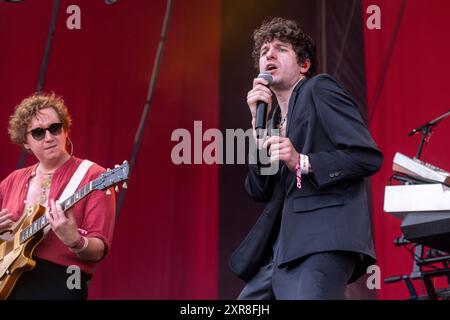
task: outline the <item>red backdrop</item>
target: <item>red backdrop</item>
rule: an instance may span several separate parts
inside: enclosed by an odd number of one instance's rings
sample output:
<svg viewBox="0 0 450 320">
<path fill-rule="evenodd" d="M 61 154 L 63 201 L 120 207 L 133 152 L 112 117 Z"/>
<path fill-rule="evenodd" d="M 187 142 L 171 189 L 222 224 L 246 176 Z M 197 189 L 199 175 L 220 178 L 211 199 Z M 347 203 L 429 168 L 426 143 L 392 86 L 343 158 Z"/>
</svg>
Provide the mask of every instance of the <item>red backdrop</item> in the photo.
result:
<svg viewBox="0 0 450 320">
<path fill-rule="evenodd" d="M 407 0 L 402 19 L 399 18 L 402 0 L 363 0 L 363 8 L 376 3 L 381 9 L 381 30 L 368 30 L 364 25 L 368 107 L 370 128 L 385 157 L 385 161 L 381 171 L 373 179 L 373 194 L 376 250 L 383 278 L 401 274 L 409 274 L 412 270 L 412 256 L 403 248 L 395 248 L 392 241 L 401 234 L 400 221 L 383 211 L 384 186 L 392 172 L 392 162 L 395 152 L 401 152 L 411 157 L 415 156 L 420 140 L 419 135 L 408 137 L 407 133 L 414 128 L 440 116 L 450 109 L 449 81 L 450 67 L 448 60 L 450 53 L 448 18 L 450 3 L 444 0 Z M 422 154 L 423 159 L 446 170 L 450 169 L 449 137 L 450 133 L 450 119 L 446 119 L 435 128 L 430 144 L 426 145 Z M 378 296 L 381 299 L 398 299 L 409 298 L 404 282 L 387 285 L 383 284 Z M 397 22 L 399 25 L 396 40 L 394 36 Z M 419 282 L 415 286 L 423 292 L 423 287 Z M 393 44 L 391 57 L 389 51 L 391 40 Z M 364 12 L 364 22 L 369 15 Z"/>
<path fill-rule="evenodd" d="M 203 130 L 219 127 L 218 111 L 219 97 L 219 65 L 221 1 L 177 0 L 174 5 L 167 42 L 141 151 L 131 178 L 125 202 L 118 219 L 111 253 L 97 271 L 91 287 L 90 298 L 135 299 L 213 299 L 217 297 L 218 265 L 218 175 L 216 166 L 202 165 L 178 166 L 171 164 L 170 153 L 175 143 L 170 141 L 171 133 L 178 128 L 186 128 L 193 133 L 193 120 L 203 120 Z M 166 1 L 126 0 L 110 6 L 99 0 L 62 1 L 44 90 L 52 90 L 64 97 L 73 116 L 74 124 L 72 134 L 76 155 L 109 167 L 130 157 L 135 134 L 145 100 L 159 38 Z M 406 137 L 410 130 L 446 112 L 450 105 L 448 76 L 450 72 L 447 15 L 450 5 L 446 0 L 407 0 L 402 20 L 398 20 L 402 0 L 363 0 L 363 18 L 367 20 L 366 7 L 375 3 L 381 7 L 381 30 L 368 30 L 364 25 L 369 127 L 386 158 L 382 169 L 373 179 L 373 204 L 376 249 L 383 278 L 411 272 L 412 260 L 406 249 L 393 247 L 393 239 L 400 235 L 399 220 L 383 212 L 384 187 L 391 173 L 393 155 L 398 151 L 413 157 L 419 144 L 419 136 Z M 10 144 L 6 131 L 8 117 L 17 103 L 35 90 L 52 8 L 52 0 L 29 0 L 16 4 L 0 3 L 0 126 L 0 144 L 3 154 L 0 170 L 0 179 L 16 167 L 20 149 Z M 424 149 L 423 158 L 433 164 L 450 170 L 450 154 L 447 149 L 450 130 L 450 119 L 446 119 L 436 127 L 430 143 Z M 405 284 L 382 285 L 377 295 L 381 299 L 399 299 L 408 297 Z M 81 30 L 68 30 L 66 26 L 66 7 L 76 3 L 81 9 Z M 389 47 L 399 21 L 398 34 Z"/>
<path fill-rule="evenodd" d="M 214 299 L 217 295 L 217 262 L 218 176 L 217 167 L 207 165 L 175 166 L 170 159 L 171 150 L 175 143 L 171 141 L 171 133 L 177 128 L 186 128 L 193 133 L 193 120 L 203 120 L 203 130 L 218 126 L 218 89 L 220 1 L 185 0 L 174 2 L 171 24 L 150 114 L 141 149 L 122 210 L 117 221 L 111 253 L 98 270 L 91 286 L 90 298 L 151 299 Z M 144 0 L 122 1 L 110 6 L 99 0 L 66 1 L 62 0 L 44 90 L 52 90 L 64 97 L 73 116 L 72 138 L 77 156 L 90 159 L 106 167 L 110 167 L 130 157 L 135 134 L 145 101 L 164 16 L 166 1 L 150 1 Z M 17 165 L 19 148 L 10 144 L 6 131 L 8 117 L 20 100 L 34 92 L 50 19 L 53 1 L 48 0 L 28 1 L 14 4 L 0 3 L 0 42 L 1 46 L 0 73 L 0 125 L 1 129 L 0 142 L 3 154 L 0 175 L 2 179 Z M 81 8 L 81 30 L 70 30 L 66 27 L 67 7 L 75 3 Z"/>
</svg>

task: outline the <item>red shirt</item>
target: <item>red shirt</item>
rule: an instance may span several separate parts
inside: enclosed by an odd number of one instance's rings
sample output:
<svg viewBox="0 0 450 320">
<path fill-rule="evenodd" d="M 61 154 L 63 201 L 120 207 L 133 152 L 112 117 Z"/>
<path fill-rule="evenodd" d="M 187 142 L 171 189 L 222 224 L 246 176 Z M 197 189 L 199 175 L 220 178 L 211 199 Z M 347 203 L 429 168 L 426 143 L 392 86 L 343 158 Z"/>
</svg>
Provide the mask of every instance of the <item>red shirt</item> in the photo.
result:
<svg viewBox="0 0 450 320">
<path fill-rule="evenodd" d="M 71 209 L 79 228 L 87 231 L 86 237 L 95 237 L 101 239 L 105 245 L 105 256 L 109 250 L 113 234 L 115 218 L 115 193 L 111 188 L 112 195 L 106 195 L 104 191 L 95 190 L 74 205 Z M 38 164 L 32 166 L 14 171 L 5 179 L 0 184 L 0 209 L 7 209 L 12 213 L 15 221 L 19 219 L 24 211 L 28 189 L 29 181 L 34 175 Z M 69 250 L 56 235 L 52 230 L 46 236 L 34 250 L 33 256 L 61 265 L 77 265 L 86 273 L 92 274 L 98 262 L 90 262 L 82 260 L 74 253 Z M 76 157 L 72 157 L 54 172 L 51 185 L 48 199 L 58 200 L 82 160 Z M 95 179 L 106 170 L 95 163 L 89 169 L 83 178 L 77 190 L 83 187 L 91 181 Z"/>
</svg>

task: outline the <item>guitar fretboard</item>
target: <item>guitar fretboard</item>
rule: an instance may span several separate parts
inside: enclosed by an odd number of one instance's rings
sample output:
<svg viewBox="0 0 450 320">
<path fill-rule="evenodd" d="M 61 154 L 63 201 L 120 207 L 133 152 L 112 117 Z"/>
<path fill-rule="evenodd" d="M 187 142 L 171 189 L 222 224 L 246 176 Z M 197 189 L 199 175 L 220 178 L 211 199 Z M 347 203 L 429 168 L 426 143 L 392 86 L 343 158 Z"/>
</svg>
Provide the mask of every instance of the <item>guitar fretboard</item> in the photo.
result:
<svg viewBox="0 0 450 320">
<path fill-rule="evenodd" d="M 26 241 L 48 225 L 49 223 L 45 215 L 37 219 L 29 226 L 24 229 L 20 232 L 20 244 Z M 61 206 L 64 212 L 69 209 L 92 191 L 92 182 L 83 187 L 72 195 L 61 204 Z"/>
</svg>

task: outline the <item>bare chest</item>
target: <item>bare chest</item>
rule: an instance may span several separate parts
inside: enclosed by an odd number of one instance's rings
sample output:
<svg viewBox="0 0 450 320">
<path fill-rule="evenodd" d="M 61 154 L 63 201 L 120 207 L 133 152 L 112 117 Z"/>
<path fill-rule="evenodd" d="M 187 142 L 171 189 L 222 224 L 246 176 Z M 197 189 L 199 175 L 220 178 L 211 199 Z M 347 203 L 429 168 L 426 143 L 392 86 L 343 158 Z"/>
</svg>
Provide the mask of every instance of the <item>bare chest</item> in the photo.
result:
<svg viewBox="0 0 450 320">
<path fill-rule="evenodd" d="M 45 174 L 43 175 L 37 174 L 29 181 L 29 185 L 26 200 L 26 208 L 36 205 L 34 204 L 40 204 L 44 206 L 47 206 L 48 199 L 52 180 L 52 176 Z"/>
</svg>

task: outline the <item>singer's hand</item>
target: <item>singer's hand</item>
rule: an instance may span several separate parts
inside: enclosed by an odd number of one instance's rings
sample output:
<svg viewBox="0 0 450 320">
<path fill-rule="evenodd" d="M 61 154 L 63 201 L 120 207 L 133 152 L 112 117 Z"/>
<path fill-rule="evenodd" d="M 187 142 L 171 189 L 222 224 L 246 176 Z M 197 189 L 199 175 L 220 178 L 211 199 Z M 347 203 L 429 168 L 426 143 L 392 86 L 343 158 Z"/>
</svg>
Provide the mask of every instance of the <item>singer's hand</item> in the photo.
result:
<svg viewBox="0 0 450 320">
<path fill-rule="evenodd" d="M 268 81 L 262 78 L 255 78 L 253 81 L 253 89 L 248 92 L 247 97 L 247 103 L 250 109 L 252 117 L 252 125 L 255 129 L 256 109 L 258 101 L 262 101 L 268 103 L 268 114 L 271 109 L 272 98 L 272 94 L 271 90 L 267 87 Z"/>
<path fill-rule="evenodd" d="M 265 141 L 262 148 L 269 148 L 270 162 L 272 163 L 278 160 L 284 161 L 287 166 L 290 170 L 294 171 L 299 159 L 300 154 L 296 151 L 289 138 L 285 137 L 276 136 L 272 136 Z"/>
</svg>

